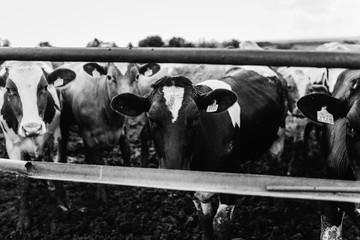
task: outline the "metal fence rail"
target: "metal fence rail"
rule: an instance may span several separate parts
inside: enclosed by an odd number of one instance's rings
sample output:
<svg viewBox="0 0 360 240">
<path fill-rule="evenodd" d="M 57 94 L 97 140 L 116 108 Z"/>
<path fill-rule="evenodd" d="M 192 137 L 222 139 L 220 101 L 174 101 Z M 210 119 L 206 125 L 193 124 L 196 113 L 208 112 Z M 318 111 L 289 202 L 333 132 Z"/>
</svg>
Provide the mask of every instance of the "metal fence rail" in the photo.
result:
<svg viewBox="0 0 360 240">
<path fill-rule="evenodd" d="M 360 202 L 360 182 L 334 180 L 257 175 L 186 171 L 157 169 L 133 168 L 106 166 L 63 164 L 19 161 L 19 160 L 0 159 L 0 170 L 8 171 L 26 175 L 32 178 L 80 182 L 85 182 L 157 188 L 190 191 L 199 191 L 246 195 L 319 200 L 350 202 Z M 360 69 L 360 53 L 350 52 L 316 52 L 269 50 L 208 49 L 182 48 L 135 48 L 131 49 L 125 48 L 0 48 L 0 61 L 11 60 L 58 61 L 111 62 L 134 62 L 183 63 L 222 64 L 237 65 L 299 66 L 310 67 L 349 68 Z"/>
<path fill-rule="evenodd" d="M 228 49 L 198 48 L 95 48 L 0 48 L 0 61 L 11 60 L 59 61 L 121 62 L 135 62 L 142 63 L 146 62 L 169 63 L 192 63 L 215 64 L 244 65 L 292 66 L 316 67 L 345 68 L 360 69 L 360 52 L 331 52 L 280 50 L 250 50 Z"/>
<path fill-rule="evenodd" d="M 17 160 L 0 159 L 0 170 L 14 172 L 27 175 L 31 178 L 38 179 L 58 180 L 65 181 L 93 183 L 121 185 L 188 191 L 197 191 L 232 194 L 301 199 L 334 201 L 353 202 L 360 202 L 360 182 L 356 181 L 348 181 L 286 177 L 259 175 L 223 173 L 189 171 L 127 167 L 107 166 L 90 165 L 80 164 L 65 164 L 42 162 L 29 162 Z"/>
</svg>

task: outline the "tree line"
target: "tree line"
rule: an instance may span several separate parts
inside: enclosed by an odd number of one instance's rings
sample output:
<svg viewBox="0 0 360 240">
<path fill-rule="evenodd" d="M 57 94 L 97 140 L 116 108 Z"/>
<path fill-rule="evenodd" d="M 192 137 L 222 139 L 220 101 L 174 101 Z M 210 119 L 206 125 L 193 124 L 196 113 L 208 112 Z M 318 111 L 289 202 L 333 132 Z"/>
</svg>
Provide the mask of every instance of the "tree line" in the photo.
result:
<svg viewBox="0 0 360 240">
<path fill-rule="evenodd" d="M 193 47 L 206 48 L 239 48 L 240 41 L 236 39 L 231 39 L 226 41 L 220 42 L 213 40 L 208 41 L 203 39 L 195 43 L 188 41 L 181 37 L 173 37 L 170 39 L 165 41 L 158 35 L 154 35 L 146 37 L 138 42 L 138 47 L 185 47 L 189 48 Z M 86 47 L 119 47 L 115 42 L 108 42 L 97 39 L 99 38 L 95 38 L 86 44 Z M 274 47 L 280 49 L 291 49 L 294 45 L 291 43 L 283 43 L 281 44 L 277 43 Z M 10 47 L 11 45 L 9 40 L 0 38 L 0 47 Z M 42 41 L 35 47 L 53 47 L 53 45 L 47 41 Z M 265 47 L 273 44 L 269 42 L 257 42 L 260 47 Z M 130 41 L 126 47 L 132 48 L 133 45 Z"/>
<path fill-rule="evenodd" d="M 235 39 L 228 40 L 230 41 L 219 42 L 215 40 L 205 41 L 207 40 L 200 40 L 199 42 L 195 43 L 187 41 L 184 38 L 180 37 L 174 37 L 167 41 L 163 41 L 161 37 L 157 35 L 153 35 L 155 36 L 149 36 L 144 39 L 139 41 L 138 44 L 139 47 L 192 47 L 213 48 L 238 48 L 240 43 L 241 42 Z"/>
</svg>

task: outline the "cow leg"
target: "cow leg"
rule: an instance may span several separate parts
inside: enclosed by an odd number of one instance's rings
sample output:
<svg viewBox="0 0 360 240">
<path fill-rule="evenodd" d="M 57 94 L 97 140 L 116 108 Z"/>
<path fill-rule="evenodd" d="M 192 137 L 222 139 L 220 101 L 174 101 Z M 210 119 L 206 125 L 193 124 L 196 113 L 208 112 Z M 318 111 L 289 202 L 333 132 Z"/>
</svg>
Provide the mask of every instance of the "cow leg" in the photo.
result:
<svg viewBox="0 0 360 240">
<path fill-rule="evenodd" d="M 127 127 L 124 127 L 124 130 L 120 137 L 119 142 L 119 144 L 122 156 L 124 162 L 124 166 L 130 166 L 131 151 L 130 148 L 129 139 L 127 135 Z"/>
<path fill-rule="evenodd" d="M 231 222 L 233 217 L 233 213 L 235 206 L 235 200 L 234 196 L 222 194 L 220 194 L 219 202 L 219 206 L 216 214 L 213 221 L 213 226 L 216 237 L 220 240 L 224 240 L 231 239 L 232 231 L 232 227 Z"/>
<path fill-rule="evenodd" d="M 18 179 L 18 193 L 20 197 L 19 216 L 19 217 L 17 225 L 17 231 L 18 229 L 20 235 L 24 237 L 25 231 L 29 230 L 31 225 L 30 212 L 29 200 L 28 198 L 30 191 L 30 180 L 28 177 L 24 176 L 19 176 Z"/>
<path fill-rule="evenodd" d="M 213 220 L 214 214 L 211 198 L 215 195 L 214 193 L 200 192 L 196 192 L 194 195 L 193 200 L 195 207 L 197 211 L 200 223 L 200 226 L 204 233 L 204 239 L 206 240 L 210 240 L 214 239 L 213 228 L 212 224 Z"/>
<path fill-rule="evenodd" d="M 105 161 L 103 160 L 99 154 L 97 149 L 96 146 L 91 147 L 84 141 L 85 158 L 85 162 L 88 164 L 103 165 L 105 165 Z M 96 187 L 96 198 L 100 201 L 104 202 L 105 204 L 107 201 L 107 199 L 106 186 L 102 184 L 97 184 Z"/>
<path fill-rule="evenodd" d="M 31 224 L 30 219 L 30 211 L 28 195 L 29 195 L 30 183 L 30 179 L 27 177 L 23 176 L 19 176 L 18 179 L 18 190 L 20 198 L 19 215 L 18 223 L 17 224 L 17 228 L 21 236 L 22 235 L 24 234 L 24 231 L 29 230 Z"/>
<path fill-rule="evenodd" d="M 323 240 L 340 240 L 342 239 L 341 234 L 342 227 L 343 211 L 338 209 L 337 204 L 339 203 L 327 202 L 322 202 L 321 209 L 321 232 L 320 239 Z"/>
<path fill-rule="evenodd" d="M 62 144 L 62 132 L 63 132 L 60 128 L 56 128 L 55 131 L 46 138 L 44 143 L 49 149 L 43 153 L 47 156 L 50 156 L 50 158 L 45 158 L 49 161 L 54 162 L 61 162 L 65 163 L 67 158 L 66 153 L 66 148 L 67 142 L 69 135 L 69 131 L 64 131 L 65 136 L 66 140 L 64 147 Z M 48 180 L 48 190 L 55 192 L 55 196 L 57 200 L 59 208 L 64 211 L 68 211 L 71 205 L 70 201 L 67 197 L 66 192 L 63 186 L 63 182 L 59 181 L 52 181 Z M 63 158 L 62 153 L 66 155 Z"/>
<path fill-rule="evenodd" d="M 28 230 L 30 226 L 29 202 L 28 198 L 30 185 L 30 179 L 24 176 L 19 175 L 18 180 L 18 193 L 20 198 L 19 215 L 18 221 L 17 224 L 17 230 L 20 232 L 21 236 L 24 232 L 24 230 Z M 6 139 L 6 149 L 10 160 L 11 159 L 19 160 L 23 159 L 28 160 L 30 159 L 25 159 L 24 155 L 21 151 L 19 147 L 15 146 L 11 140 L 12 139 Z"/>
<path fill-rule="evenodd" d="M 146 121 L 144 126 L 142 128 L 140 133 L 141 149 L 141 166 L 144 167 L 148 167 L 149 159 L 149 151 L 150 145 L 149 143 L 151 139 L 150 134 L 150 127 L 148 121 Z"/>
<path fill-rule="evenodd" d="M 206 240 L 210 240 L 214 239 L 212 223 L 214 214 L 213 212 L 212 205 L 211 201 L 204 203 L 199 200 L 195 198 L 194 197 L 193 201 L 197 211 L 200 223 L 200 226 L 204 233 L 204 239 Z"/>
<path fill-rule="evenodd" d="M 70 131 L 70 124 L 65 120 L 61 119 L 60 124 L 61 137 L 58 139 L 59 149 L 58 161 L 62 163 L 66 163 L 67 161 L 67 147 L 69 139 Z"/>
</svg>

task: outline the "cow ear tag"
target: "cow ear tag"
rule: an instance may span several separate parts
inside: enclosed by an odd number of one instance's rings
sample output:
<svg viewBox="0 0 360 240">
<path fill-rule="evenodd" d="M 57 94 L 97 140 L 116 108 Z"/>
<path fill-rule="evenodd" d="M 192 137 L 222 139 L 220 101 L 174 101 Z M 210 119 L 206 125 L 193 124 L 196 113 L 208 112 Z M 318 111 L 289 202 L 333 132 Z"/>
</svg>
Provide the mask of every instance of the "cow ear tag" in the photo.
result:
<svg viewBox="0 0 360 240">
<path fill-rule="evenodd" d="M 323 106 L 321 110 L 319 111 L 317 111 L 317 120 L 320 122 L 330 124 L 334 124 L 334 119 L 332 114 L 327 111 L 327 106 Z"/>
<path fill-rule="evenodd" d="M 58 78 L 58 79 L 54 81 L 54 85 L 55 87 L 62 86 L 64 84 L 64 80 L 60 78 Z"/>
<path fill-rule="evenodd" d="M 213 104 L 209 105 L 208 106 L 206 112 L 216 112 L 218 108 L 218 104 L 216 104 L 216 100 L 214 100 Z"/>
</svg>

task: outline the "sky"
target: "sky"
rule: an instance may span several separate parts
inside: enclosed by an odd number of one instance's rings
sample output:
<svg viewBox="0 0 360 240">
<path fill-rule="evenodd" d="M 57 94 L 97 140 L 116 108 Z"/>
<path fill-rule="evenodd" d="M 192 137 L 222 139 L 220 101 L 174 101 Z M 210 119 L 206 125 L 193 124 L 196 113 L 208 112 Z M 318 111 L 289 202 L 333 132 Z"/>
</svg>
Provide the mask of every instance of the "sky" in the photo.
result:
<svg viewBox="0 0 360 240">
<path fill-rule="evenodd" d="M 158 35 L 165 41 L 175 37 L 181 37 L 188 41 L 194 42 L 215 40 L 220 42 L 231 39 L 261 41 L 348 37 L 360 37 L 360 0 L 180 0 L 176 1 L 170 0 L 103 0 L 99 1 L 87 0 L 11 0 L 1 3 L 1 13 L 0 38 L 9 40 L 12 47 L 32 47 L 44 41 L 48 41 L 51 45 L 59 47 L 85 47 L 87 43 L 95 38 L 107 42 L 114 42 L 120 47 L 126 47 L 130 41 L 133 46 L 137 46 L 139 41 L 149 36 Z"/>
</svg>

